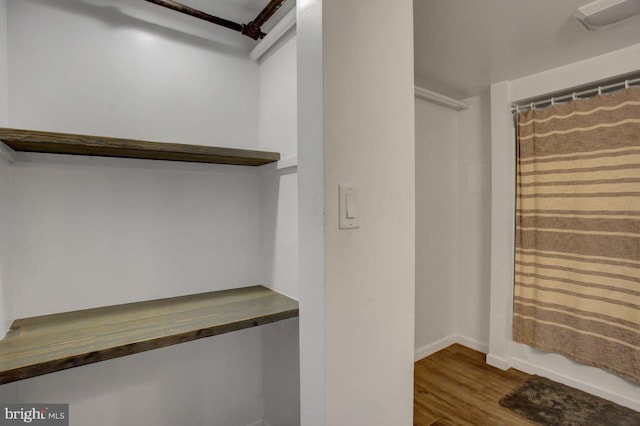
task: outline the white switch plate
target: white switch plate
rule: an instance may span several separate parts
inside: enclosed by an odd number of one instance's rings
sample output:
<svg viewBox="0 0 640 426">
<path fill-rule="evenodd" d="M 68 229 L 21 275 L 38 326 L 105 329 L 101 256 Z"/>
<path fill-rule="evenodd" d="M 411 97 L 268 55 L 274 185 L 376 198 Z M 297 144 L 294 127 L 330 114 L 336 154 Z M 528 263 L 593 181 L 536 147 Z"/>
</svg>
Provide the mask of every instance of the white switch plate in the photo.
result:
<svg viewBox="0 0 640 426">
<path fill-rule="evenodd" d="M 360 209 L 360 202 L 359 198 L 360 186 L 357 184 L 339 184 L 339 229 L 359 229 Z"/>
</svg>

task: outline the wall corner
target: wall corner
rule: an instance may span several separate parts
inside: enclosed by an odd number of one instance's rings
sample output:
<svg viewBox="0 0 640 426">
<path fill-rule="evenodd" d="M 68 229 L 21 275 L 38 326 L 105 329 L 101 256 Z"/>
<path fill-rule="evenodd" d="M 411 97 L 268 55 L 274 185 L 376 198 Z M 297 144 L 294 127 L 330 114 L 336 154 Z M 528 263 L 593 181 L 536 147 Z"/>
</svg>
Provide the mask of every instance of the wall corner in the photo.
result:
<svg viewBox="0 0 640 426">
<path fill-rule="evenodd" d="M 8 117 L 9 113 L 8 108 L 8 45 L 7 41 L 8 37 L 8 31 L 7 27 L 8 23 L 7 16 L 7 0 L 0 0 L 0 127 L 4 127 L 8 126 Z"/>
<path fill-rule="evenodd" d="M 514 234 L 515 178 L 514 174 L 515 162 L 515 149 L 513 121 L 509 108 L 510 92 L 510 82 L 504 81 L 492 85 L 490 90 L 491 102 L 491 219 L 492 226 L 491 243 L 491 281 L 490 316 L 489 353 L 492 359 L 508 360 L 510 356 L 512 316 Z"/>
</svg>

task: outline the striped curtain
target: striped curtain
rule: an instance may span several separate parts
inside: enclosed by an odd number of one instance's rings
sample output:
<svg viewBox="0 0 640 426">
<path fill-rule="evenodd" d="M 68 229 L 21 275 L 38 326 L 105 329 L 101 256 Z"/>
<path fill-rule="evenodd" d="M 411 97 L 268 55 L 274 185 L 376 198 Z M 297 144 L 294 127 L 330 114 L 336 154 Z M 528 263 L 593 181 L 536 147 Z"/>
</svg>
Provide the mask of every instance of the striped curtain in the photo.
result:
<svg viewBox="0 0 640 426">
<path fill-rule="evenodd" d="M 517 117 L 516 239 L 513 331 L 514 340 L 542 350 L 560 353 L 581 363 L 606 369 L 640 384 L 640 88 L 631 87 L 616 93 L 520 113 Z"/>
</svg>

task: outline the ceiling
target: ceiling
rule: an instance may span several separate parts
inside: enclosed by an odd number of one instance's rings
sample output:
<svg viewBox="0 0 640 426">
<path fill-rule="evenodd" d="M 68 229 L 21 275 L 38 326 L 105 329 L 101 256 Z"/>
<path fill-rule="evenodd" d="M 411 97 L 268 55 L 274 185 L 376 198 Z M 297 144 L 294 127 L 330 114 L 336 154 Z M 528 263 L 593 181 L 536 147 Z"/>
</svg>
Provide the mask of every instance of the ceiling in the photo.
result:
<svg viewBox="0 0 640 426">
<path fill-rule="evenodd" d="M 414 38 L 416 84 L 457 99 L 461 99 L 476 95 L 486 90 L 491 83 L 514 79 L 620 49 L 640 42 L 640 17 L 599 31 L 588 31 L 572 16 L 575 9 L 594 0 L 414 0 Z"/>
<path fill-rule="evenodd" d="M 588 31 L 572 16 L 575 9 L 593 0 L 414 0 L 415 78 L 417 85 L 457 99 L 461 99 L 483 93 L 494 82 L 517 78 L 623 48 L 640 42 L 640 17 L 599 31 Z M 180 39 L 245 56 L 258 42 L 236 32 L 141 0 L 57 0 L 54 4 L 75 11 L 82 10 L 102 16 L 109 11 L 121 17 L 133 25 L 144 26 L 146 31 L 167 32 Z M 177 0 L 182 3 L 210 14 L 243 24 L 252 21 L 270 0 Z M 266 33 L 287 13 L 295 7 L 296 0 L 288 0 L 262 28 Z M 46 4 L 54 3 L 49 0 L 30 0 Z"/>
</svg>

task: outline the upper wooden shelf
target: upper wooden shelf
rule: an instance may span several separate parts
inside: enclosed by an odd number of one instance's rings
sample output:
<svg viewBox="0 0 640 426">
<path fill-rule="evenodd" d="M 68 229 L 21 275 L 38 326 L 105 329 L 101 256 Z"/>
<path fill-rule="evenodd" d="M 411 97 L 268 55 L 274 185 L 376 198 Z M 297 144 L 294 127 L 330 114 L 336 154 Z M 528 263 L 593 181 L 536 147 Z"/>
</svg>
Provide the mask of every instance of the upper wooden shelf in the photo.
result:
<svg viewBox="0 0 640 426">
<path fill-rule="evenodd" d="M 249 287 L 76 311 L 16 320 L 5 337 L 0 343 L 0 384 L 7 383 L 92 363 L 265 324 L 298 316 L 298 302 L 262 286 Z"/>
<path fill-rule="evenodd" d="M 71 134 L 6 128 L 0 128 L 0 141 L 17 151 L 81 155 L 146 159 L 239 165 L 258 166 L 280 160 L 280 153 L 272 152 L 169 143 Z"/>
</svg>

